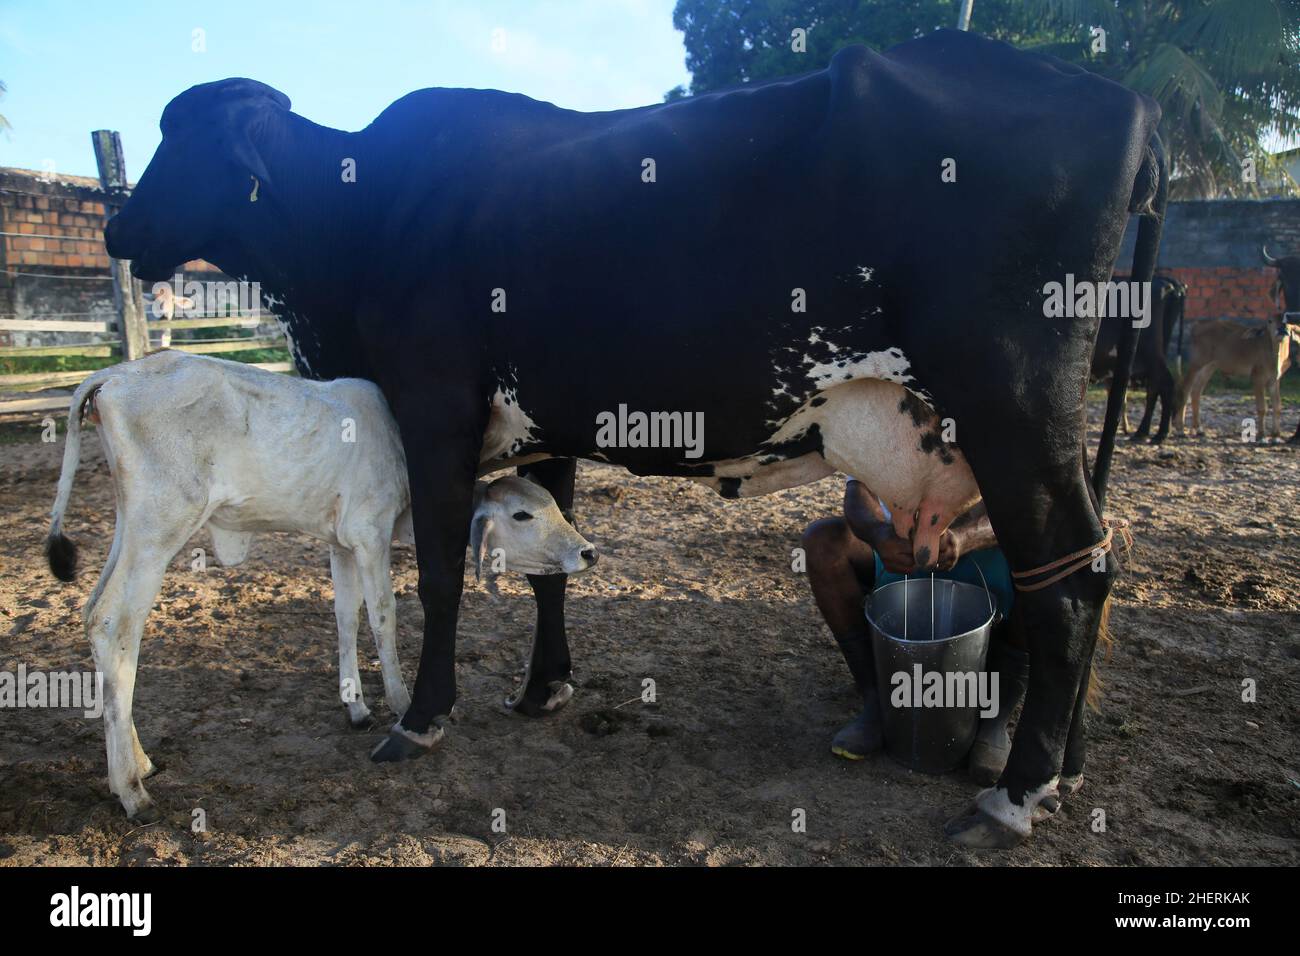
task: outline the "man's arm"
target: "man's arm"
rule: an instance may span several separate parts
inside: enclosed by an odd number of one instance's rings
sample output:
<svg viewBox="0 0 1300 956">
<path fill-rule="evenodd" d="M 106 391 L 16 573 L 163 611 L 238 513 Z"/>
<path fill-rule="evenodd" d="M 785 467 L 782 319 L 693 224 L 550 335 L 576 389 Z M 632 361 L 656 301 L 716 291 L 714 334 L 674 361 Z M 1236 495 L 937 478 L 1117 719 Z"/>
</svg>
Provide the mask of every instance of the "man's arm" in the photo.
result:
<svg viewBox="0 0 1300 956">
<path fill-rule="evenodd" d="M 844 512 L 846 522 L 854 535 L 871 546 L 880 557 L 885 568 L 893 573 L 908 574 L 915 570 L 910 543 L 900 538 L 895 534 L 892 524 L 886 517 L 877 497 L 860 481 L 850 478 L 845 488 Z"/>
</svg>

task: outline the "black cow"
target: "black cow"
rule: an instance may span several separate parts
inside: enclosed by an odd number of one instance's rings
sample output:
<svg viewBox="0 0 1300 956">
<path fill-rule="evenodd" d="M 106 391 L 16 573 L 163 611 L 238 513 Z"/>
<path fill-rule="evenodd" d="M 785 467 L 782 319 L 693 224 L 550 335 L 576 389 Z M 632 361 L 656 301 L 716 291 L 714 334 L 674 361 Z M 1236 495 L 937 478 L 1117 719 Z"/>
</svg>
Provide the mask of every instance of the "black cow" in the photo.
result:
<svg viewBox="0 0 1300 956">
<path fill-rule="evenodd" d="M 1274 258 L 1270 256 L 1265 245 L 1262 249 L 1263 260 L 1266 264 L 1279 270 L 1278 280 L 1285 303 L 1283 319 L 1286 324 L 1300 326 L 1300 256 L 1294 255 Z M 1300 423 L 1298 423 L 1296 432 L 1288 442 L 1290 444 L 1300 444 Z"/>
<path fill-rule="evenodd" d="M 323 128 L 291 113 L 285 95 L 247 79 L 201 85 L 176 97 L 162 115 L 163 142 L 127 205 L 105 229 L 109 250 L 143 279 L 167 278 L 177 263 L 202 256 L 232 275 L 256 278 L 277 297 L 304 374 L 369 376 L 382 386 L 401 429 L 411 482 L 425 638 L 411 707 L 374 754 L 379 761 L 415 756 L 437 742 L 455 699 L 454 644 L 475 473 L 550 457 L 608 460 L 639 474 L 692 476 L 733 497 L 791 485 L 855 466 L 857 453 L 891 454 L 900 465 L 970 463 L 1009 564 L 1028 573 L 1102 541 L 1101 504 L 1136 334 L 1125 332 L 1092 483 L 1086 475 L 1085 394 L 1097 320 L 1046 317 L 1044 286 L 1053 282 L 1101 283 L 1110 277 L 1129 211 L 1143 213 L 1132 276 L 1152 278 L 1168 181 L 1154 101 L 1069 64 L 964 33 L 940 31 L 882 53 L 847 47 L 824 71 L 639 109 L 583 114 L 497 91 L 430 89 L 404 96 L 358 134 Z M 1076 571 L 1019 598 L 1011 621 L 1026 637 L 1035 663 L 1013 750 L 1001 779 L 948 833 L 970 846 L 1005 846 L 1024 839 L 1043 797 L 1081 782 L 1085 679 L 1116 565 L 1108 558 L 1104 572 Z M 864 413 L 823 429 L 829 410 L 845 411 L 866 381 L 906 384 L 894 413 L 925 423 L 931 406 L 955 421 L 961 452 L 929 431 L 888 450 L 871 441 L 882 418 Z M 526 697 L 543 703 L 569 673 L 561 577 L 538 580 L 539 620 Z M 705 415 L 704 451 L 598 441 L 602 419 L 624 410 Z M 564 507 L 572 501 L 572 464 L 563 460 L 540 477 Z M 939 517 L 902 516 L 928 537 Z"/>
<path fill-rule="evenodd" d="M 1130 437 L 1134 442 L 1148 435 L 1157 397 L 1161 404 L 1161 418 L 1156 434 L 1151 440 L 1152 444 L 1161 444 L 1168 434 L 1175 397 L 1175 380 L 1168 367 L 1166 356 L 1175 325 L 1181 329 L 1184 316 L 1187 286 L 1179 280 L 1165 276 L 1156 276 L 1152 282 L 1150 302 L 1150 323 L 1140 330 L 1132 375 L 1132 384 L 1144 381 L 1146 388 L 1146 403 L 1143 416 L 1137 428 Z M 1102 318 L 1092 361 L 1091 378 L 1098 380 L 1112 374 L 1123 325 L 1130 319 L 1107 315 Z M 1127 429 L 1127 411 L 1122 419 Z"/>
</svg>

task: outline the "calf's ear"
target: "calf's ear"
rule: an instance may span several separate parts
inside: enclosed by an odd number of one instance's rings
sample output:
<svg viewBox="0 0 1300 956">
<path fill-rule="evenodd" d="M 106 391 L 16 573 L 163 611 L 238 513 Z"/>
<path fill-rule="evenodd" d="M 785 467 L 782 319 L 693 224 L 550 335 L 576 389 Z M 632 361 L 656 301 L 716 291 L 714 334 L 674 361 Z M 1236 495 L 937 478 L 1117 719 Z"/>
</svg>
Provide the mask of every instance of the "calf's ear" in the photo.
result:
<svg viewBox="0 0 1300 956">
<path fill-rule="evenodd" d="M 489 516 L 485 513 L 476 512 L 472 521 L 470 539 L 470 547 L 475 567 L 476 580 L 481 580 L 481 571 L 484 552 L 486 545 L 486 539 L 492 528 L 492 522 Z"/>
</svg>

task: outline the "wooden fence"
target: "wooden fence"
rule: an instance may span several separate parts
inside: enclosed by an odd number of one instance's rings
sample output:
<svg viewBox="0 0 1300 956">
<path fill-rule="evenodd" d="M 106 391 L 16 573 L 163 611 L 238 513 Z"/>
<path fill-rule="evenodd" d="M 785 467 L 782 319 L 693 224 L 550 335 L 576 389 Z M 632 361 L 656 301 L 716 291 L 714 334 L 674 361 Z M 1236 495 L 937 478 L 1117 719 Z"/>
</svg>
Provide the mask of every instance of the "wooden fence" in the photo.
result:
<svg viewBox="0 0 1300 956">
<path fill-rule="evenodd" d="M 232 336 L 172 339 L 173 330 L 228 330 L 257 328 L 265 321 L 256 310 L 259 303 L 252 303 L 253 309 L 227 308 L 220 312 L 180 313 L 186 317 L 173 319 L 174 311 L 148 309 L 140 283 L 130 276 L 128 261 L 110 260 L 109 275 L 40 276 L 36 278 L 71 278 L 112 283 L 115 319 L 89 319 L 90 313 L 56 313 L 30 318 L 0 314 L 0 332 L 47 333 L 41 340 L 55 339 L 57 344 L 0 346 L 0 359 L 30 357 L 69 356 L 130 360 L 162 346 L 203 355 L 281 347 L 286 343 L 282 331 L 250 337 Z M 74 387 L 90 374 L 90 370 L 69 371 L 36 371 L 0 375 L 0 414 L 41 411 L 68 407 L 68 393 L 33 394 Z M 91 134 L 104 195 L 106 217 L 111 217 L 129 196 L 120 141 L 118 133 L 101 129 Z M 291 371 L 290 362 L 252 363 L 272 371 Z M 30 238 L 44 238 L 28 232 Z"/>
</svg>

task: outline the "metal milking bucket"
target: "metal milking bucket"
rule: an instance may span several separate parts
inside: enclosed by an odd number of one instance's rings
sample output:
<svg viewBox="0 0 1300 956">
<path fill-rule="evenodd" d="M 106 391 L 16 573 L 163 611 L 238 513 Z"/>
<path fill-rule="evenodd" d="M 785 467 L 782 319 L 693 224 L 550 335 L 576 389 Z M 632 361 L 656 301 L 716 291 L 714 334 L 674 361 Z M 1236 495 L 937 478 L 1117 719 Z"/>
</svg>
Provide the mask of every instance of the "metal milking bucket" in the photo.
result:
<svg viewBox="0 0 1300 956">
<path fill-rule="evenodd" d="M 918 664 L 922 674 L 983 674 L 991 629 L 998 615 L 990 589 L 931 576 L 927 579 L 898 581 L 876 589 L 864 604 L 871 632 L 886 751 L 893 759 L 913 769 L 929 773 L 942 773 L 957 767 L 967 755 L 977 732 L 981 709 L 977 694 L 967 694 L 964 706 L 954 706 L 951 698 L 939 707 L 895 706 L 894 700 L 900 686 L 910 689 L 916 682 Z M 908 682 L 896 681 L 895 674 L 908 674 Z M 979 676 L 963 685 L 969 688 L 976 681 L 988 679 Z"/>
</svg>

